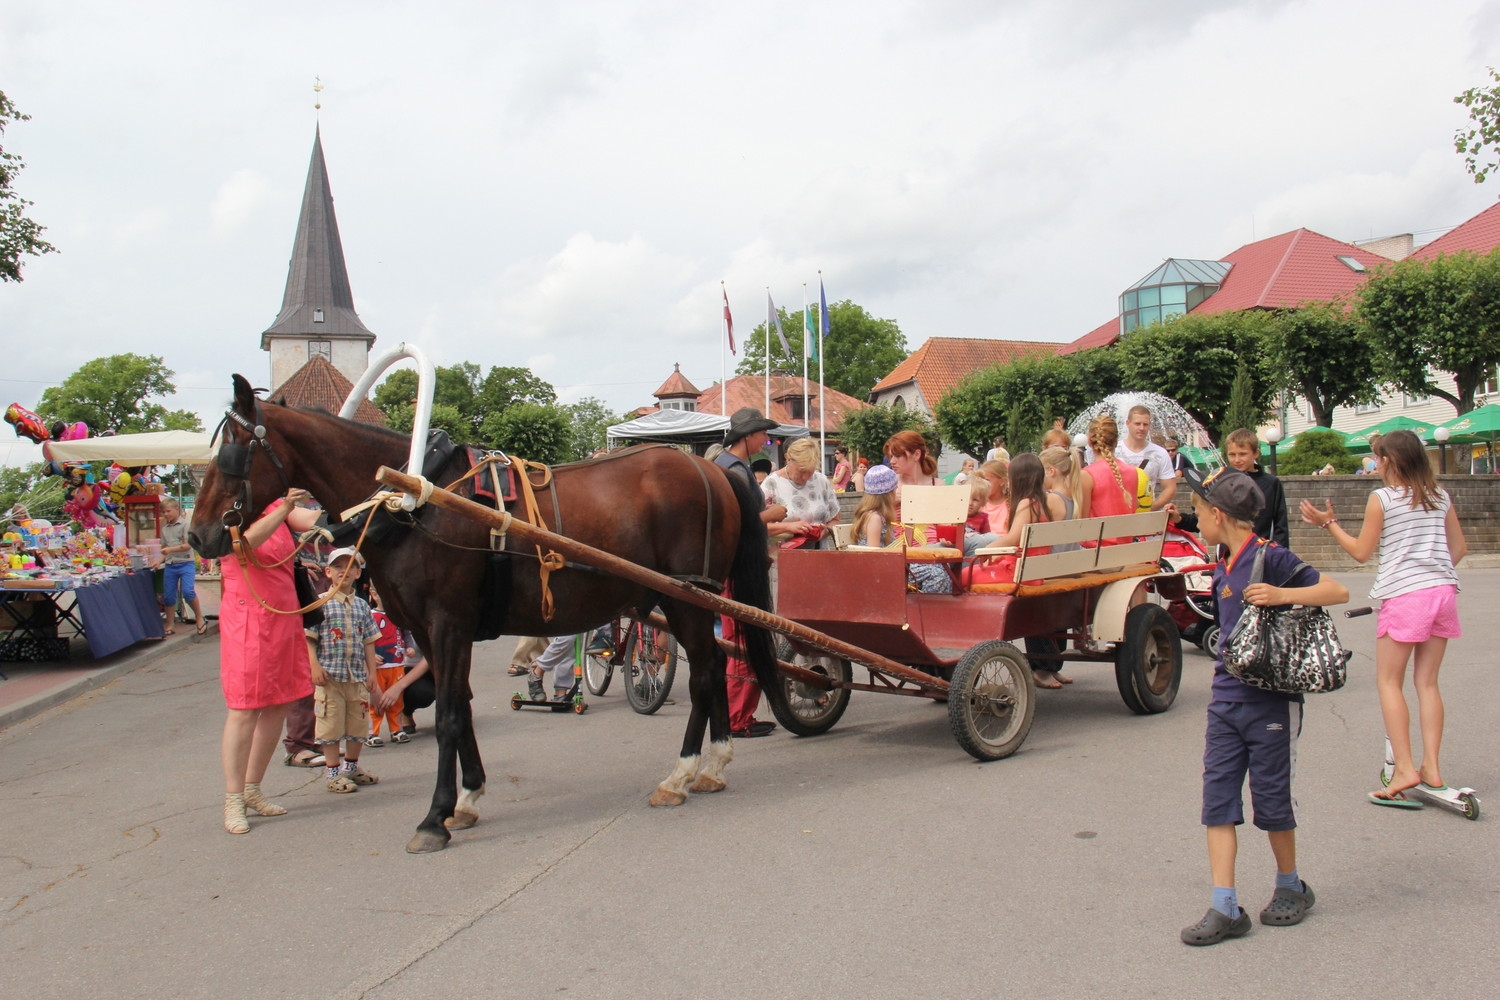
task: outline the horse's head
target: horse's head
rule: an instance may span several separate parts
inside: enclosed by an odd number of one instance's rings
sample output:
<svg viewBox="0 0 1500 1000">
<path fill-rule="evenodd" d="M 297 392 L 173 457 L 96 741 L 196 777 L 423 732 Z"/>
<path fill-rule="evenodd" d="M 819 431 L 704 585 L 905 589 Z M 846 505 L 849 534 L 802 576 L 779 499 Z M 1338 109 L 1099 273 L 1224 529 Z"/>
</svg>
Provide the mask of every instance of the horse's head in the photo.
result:
<svg viewBox="0 0 1500 1000">
<path fill-rule="evenodd" d="M 266 420 L 267 410 L 280 410 L 257 399 L 248 381 L 237 373 L 233 377 L 234 400 L 218 429 L 222 437 L 216 459 L 197 494 L 189 535 L 190 545 L 204 558 L 221 558 L 231 551 L 230 527 L 246 528 L 278 497 L 284 495 L 291 485 L 284 462 L 293 452 Z"/>
</svg>

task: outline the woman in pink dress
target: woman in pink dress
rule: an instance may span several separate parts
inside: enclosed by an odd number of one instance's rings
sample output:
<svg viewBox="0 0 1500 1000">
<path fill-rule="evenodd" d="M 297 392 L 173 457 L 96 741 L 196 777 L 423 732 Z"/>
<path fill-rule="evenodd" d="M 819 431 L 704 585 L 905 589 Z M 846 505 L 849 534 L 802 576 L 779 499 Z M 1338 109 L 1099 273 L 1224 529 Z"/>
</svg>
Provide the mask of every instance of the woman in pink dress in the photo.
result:
<svg viewBox="0 0 1500 1000">
<path fill-rule="evenodd" d="M 259 786 L 279 740 L 288 704 L 313 692 L 306 643 L 300 614 L 276 614 L 260 604 L 289 612 L 299 608 L 290 556 L 296 547 L 292 531 L 305 531 L 315 524 L 318 512 L 299 506 L 310 497 L 305 490 L 291 488 L 242 533 L 260 566 L 242 564 L 234 555 L 221 559 L 222 597 L 220 610 L 221 682 L 228 710 L 221 747 L 226 792 L 224 818 L 226 831 L 236 835 L 249 832 L 246 807 L 263 816 L 282 815 L 287 810 L 266 800 Z"/>
</svg>

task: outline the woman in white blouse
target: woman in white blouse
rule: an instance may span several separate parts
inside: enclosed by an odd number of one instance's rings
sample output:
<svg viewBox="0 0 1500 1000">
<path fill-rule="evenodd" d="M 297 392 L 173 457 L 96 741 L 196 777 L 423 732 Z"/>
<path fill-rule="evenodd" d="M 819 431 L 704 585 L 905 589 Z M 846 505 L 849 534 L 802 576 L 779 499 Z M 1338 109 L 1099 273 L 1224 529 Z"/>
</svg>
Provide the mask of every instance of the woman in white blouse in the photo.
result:
<svg viewBox="0 0 1500 1000">
<path fill-rule="evenodd" d="M 785 450 L 786 465 L 771 474 L 760 486 L 768 503 L 779 503 L 787 508 L 786 524 L 796 535 L 814 535 L 826 543 L 831 543 L 831 528 L 840 518 L 840 505 L 829 481 L 818 468 L 820 456 L 818 445 L 809 438 L 802 438 L 791 443 Z"/>
</svg>

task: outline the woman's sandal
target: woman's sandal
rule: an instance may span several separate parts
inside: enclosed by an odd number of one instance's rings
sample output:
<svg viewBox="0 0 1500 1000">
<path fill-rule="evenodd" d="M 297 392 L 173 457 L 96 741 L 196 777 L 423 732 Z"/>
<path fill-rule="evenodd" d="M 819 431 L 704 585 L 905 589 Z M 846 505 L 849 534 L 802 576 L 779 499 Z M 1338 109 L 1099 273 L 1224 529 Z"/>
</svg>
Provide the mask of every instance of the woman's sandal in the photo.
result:
<svg viewBox="0 0 1500 1000">
<path fill-rule="evenodd" d="M 207 623 L 201 620 L 197 624 L 196 633 L 199 637 L 207 634 Z"/>
<path fill-rule="evenodd" d="M 246 808 L 254 810 L 259 816 L 277 816 L 286 814 L 287 810 L 283 807 L 270 801 L 264 796 L 259 783 L 247 783 L 243 795 L 243 803 Z"/>
<path fill-rule="evenodd" d="M 174 629 L 167 625 L 164 629 L 164 636 L 171 636 L 176 634 Z"/>
<path fill-rule="evenodd" d="M 227 832 L 231 834 L 247 834 L 250 829 L 245 811 L 246 807 L 245 795 L 239 793 L 226 793 L 224 807 L 224 825 Z"/>
</svg>

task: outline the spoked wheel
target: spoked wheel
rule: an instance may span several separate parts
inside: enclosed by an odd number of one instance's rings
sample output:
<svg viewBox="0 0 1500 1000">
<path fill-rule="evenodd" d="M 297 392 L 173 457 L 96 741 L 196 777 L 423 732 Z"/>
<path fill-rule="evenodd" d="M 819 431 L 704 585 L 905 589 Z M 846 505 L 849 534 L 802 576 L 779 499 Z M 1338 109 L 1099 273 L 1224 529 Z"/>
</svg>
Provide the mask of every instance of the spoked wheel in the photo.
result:
<svg viewBox="0 0 1500 1000">
<path fill-rule="evenodd" d="M 1002 759 L 1014 753 L 1024 741 L 1032 725 L 1035 705 L 1032 671 L 1024 655 L 1011 643 L 993 640 L 980 643 L 967 652 L 954 669 L 948 703 L 950 728 L 961 747 L 977 759 L 987 761 Z"/>
<path fill-rule="evenodd" d="M 623 650 L 622 677 L 628 701 L 636 713 L 649 715 L 657 711 L 667 700 L 673 683 L 679 653 L 676 639 L 670 634 L 645 623 L 632 624 Z"/>
<path fill-rule="evenodd" d="M 1215 621 L 1202 631 L 1198 639 L 1198 644 L 1201 650 L 1211 657 L 1217 657 L 1220 634 L 1219 626 Z"/>
<path fill-rule="evenodd" d="M 601 697 L 609 688 L 613 674 L 613 663 L 612 658 L 605 658 L 586 652 L 584 662 L 584 677 L 586 686 L 590 694 Z"/>
<path fill-rule="evenodd" d="M 826 691 L 784 675 L 779 675 L 782 698 L 769 698 L 774 716 L 784 728 L 797 736 L 816 736 L 826 732 L 840 719 L 848 706 L 850 693 L 846 688 L 838 687 Z M 821 654 L 804 654 L 797 652 L 785 636 L 779 636 L 776 643 L 776 654 L 779 659 L 830 678 L 836 684 L 848 683 L 852 678 L 852 667 L 849 660 Z"/>
<path fill-rule="evenodd" d="M 1166 711 L 1175 699 L 1181 679 L 1182 659 L 1180 635 L 1170 615 L 1160 606 L 1147 603 L 1132 608 L 1126 616 L 1124 638 L 1115 651 L 1117 686 L 1127 707 L 1136 714 L 1153 714 Z"/>
</svg>

